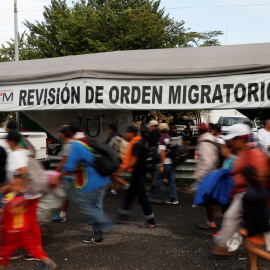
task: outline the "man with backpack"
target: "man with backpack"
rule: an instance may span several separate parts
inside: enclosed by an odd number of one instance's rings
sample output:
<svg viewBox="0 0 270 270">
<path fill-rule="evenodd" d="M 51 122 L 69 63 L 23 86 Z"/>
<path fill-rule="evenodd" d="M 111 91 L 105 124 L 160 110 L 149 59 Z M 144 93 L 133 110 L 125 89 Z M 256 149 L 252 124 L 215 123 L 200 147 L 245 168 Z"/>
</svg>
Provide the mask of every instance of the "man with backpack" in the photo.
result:
<svg viewBox="0 0 270 270">
<path fill-rule="evenodd" d="M 207 174 L 217 169 L 219 162 L 219 151 L 217 145 L 217 141 L 214 135 L 209 132 L 210 128 L 207 124 L 201 123 L 199 126 L 199 137 L 197 143 L 198 159 L 196 165 L 195 174 L 194 172 L 193 177 L 196 181 L 197 186 Z M 200 224 L 198 228 L 205 229 L 209 229 L 216 228 L 216 225 L 214 221 L 214 207 L 207 204 L 206 211 L 208 220 L 204 224 Z"/>
<path fill-rule="evenodd" d="M 129 146 L 126 153 L 125 158 L 120 168 L 114 173 L 115 177 L 125 171 L 132 172 L 132 177 L 131 181 L 130 186 L 126 192 L 125 198 L 122 206 L 119 210 L 119 215 L 120 222 L 126 219 L 130 213 L 131 207 L 136 196 L 138 196 L 139 202 L 146 217 L 146 222 L 138 226 L 144 228 L 155 228 L 154 214 L 149 200 L 146 193 L 145 181 L 147 149 L 144 142 L 142 141 L 142 137 L 138 136 L 137 137 L 138 129 L 136 126 L 132 125 L 127 128 L 126 134 L 126 138 L 129 142 Z"/>
<path fill-rule="evenodd" d="M 168 179 L 169 185 L 170 194 L 169 195 L 169 199 L 165 201 L 167 204 L 176 205 L 179 203 L 178 200 L 176 185 L 175 180 L 176 166 L 173 162 L 169 156 L 169 148 L 171 136 L 168 133 L 169 129 L 169 125 L 166 123 L 161 123 L 158 128 L 160 133 L 160 136 L 158 145 L 160 153 L 160 166 L 158 175 L 156 181 L 156 188 L 153 200 L 153 202 L 160 202 L 164 201 L 163 196 L 162 183 L 163 185 L 163 179 Z"/>
<path fill-rule="evenodd" d="M 97 170 L 97 165 L 92 143 L 85 137 L 79 136 L 82 134 L 80 124 L 77 120 L 70 123 L 70 134 L 73 139 L 68 157 L 66 162 L 62 169 L 62 175 L 66 174 L 70 174 L 78 171 L 79 167 L 81 171 L 81 175 L 75 181 L 78 193 L 78 197 L 76 200 L 80 205 L 82 212 L 90 216 L 92 223 L 94 233 L 93 236 L 87 236 L 83 241 L 86 243 L 101 243 L 103 239 L 104 230 L 112 230 L 115 225 L 103 212 L 103 201 L 107 185 L 110 181 L 108 176 L 101 175 Z"/>
<path fill-rule="evenodd" d="M 106 144 L 112 148 L 115 154 L 115 155 L 119 161 L 119 165 L 120 165 L 122 161 L 121 158 L 121 144 L 124 143 L 128 144 L 127 143 L 123 137 L 118 131 L 118 126 L 115 124 L 110 124 L 109 127 L 109 134 L 110 134 L 106 141 Z M 128 189 L 129 185 L 125 180 L 119 177 L 116 177 L 112 176 L 111 181 L 112 179 L 113 188 L 112 186 L 111 194 L 115 195 L 117 194 L 116 190 L 117 186 L 117 182 L 121 184 L 126 188 L 124 189 Z"/>
</svg>

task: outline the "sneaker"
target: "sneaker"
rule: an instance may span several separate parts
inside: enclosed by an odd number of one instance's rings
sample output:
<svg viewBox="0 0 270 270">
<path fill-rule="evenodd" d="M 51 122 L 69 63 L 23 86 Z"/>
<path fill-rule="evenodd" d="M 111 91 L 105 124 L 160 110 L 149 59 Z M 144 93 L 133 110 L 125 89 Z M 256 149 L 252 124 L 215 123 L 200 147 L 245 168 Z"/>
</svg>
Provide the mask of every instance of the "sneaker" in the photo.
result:
<svg viewBox="0 0 270 270">
<path fill-rule="evenodd" d="M 111 193 L 113 195 L 117 195 L 117 194 L 116 190 L 111 190 L 110 194 Z"/>
<path fill-rule="evenodd" d="M 27 261 L 40 261 L 40 259 L 36 258 L 31 254 L 28 254 L 24 256 L 23 259 Z"/>
<path fill-rule="evenodd" d="M 62 222 L 62 223 L 66 222 L 66 217 L 62 217 L 59 215 L 58 215 L 54 217 L 53 216 L 51 220 L 54 222 Z"/>
<path fill-rule="evenodd" d="M 98 238 L 90 237 L 86 237 L 83 241 L 86 243 L 91 243 L 98 244 L 102 243 L 103 239 L 102 237 Z"/>
<path fill-rule="evenodd" d="M 244 242 L 244 238 L 238 233 L 234 233 L 234 234 L 227 242 L 227 248 L 229 252 L 234 252 L 239 249 L 239 248 L 242 244 Z"/>
<path fill-rule="evenodd" d="M 51 260 L 49 264 L 44 264 L 43 262 L 43 266 L 42 270 L 52 270 L 56 268 L 58 266 L 52 261 Z"/>
<path fill-rule="evenodd" d="M 150 228 L 148 229 L 152 228 L 155 228 L 155 224 L 150 224 L 150 223 L 146 221 L 146 222 L 143 223 L 138 226 L 141 228 Z"/>
<path fill-rule="evenodd" d="M 175 205 L 179 204 L 178 200 L 177 200 L 170 199 L 166 201 L 166 204 L 171 204 Z"/>
</svg>

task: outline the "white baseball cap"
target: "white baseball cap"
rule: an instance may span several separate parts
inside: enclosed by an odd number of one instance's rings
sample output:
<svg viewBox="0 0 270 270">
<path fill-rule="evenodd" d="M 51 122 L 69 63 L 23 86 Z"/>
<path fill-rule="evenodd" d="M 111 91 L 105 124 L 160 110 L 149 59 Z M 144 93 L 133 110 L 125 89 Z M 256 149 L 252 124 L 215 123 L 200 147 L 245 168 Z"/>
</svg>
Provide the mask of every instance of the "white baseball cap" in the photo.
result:
<svg viewBox="0 0 270 270">
<path fill-rule="evenodd" d="M 236 137 L 240 136 L 249 135 L 251 133 L 251 129 L 247 124 L 239 123 L 240 124 L 235 124 L 230 127 L 229 129 L 229 133 L 222 138 L 225 140 L 230 140 Z"/>
<path fill-rule="evenodd" d="M 152 126 L 158 126 L 159 124 L 160 123 L 156 120 L 151 120 L 149 123 L 149 127 Z"/>
<path fill-rule="evenodd" d="M 161 123 L 158 128 L 160 130 L 169 130 L 169 125 L 166 123 Z"/>
</svg>

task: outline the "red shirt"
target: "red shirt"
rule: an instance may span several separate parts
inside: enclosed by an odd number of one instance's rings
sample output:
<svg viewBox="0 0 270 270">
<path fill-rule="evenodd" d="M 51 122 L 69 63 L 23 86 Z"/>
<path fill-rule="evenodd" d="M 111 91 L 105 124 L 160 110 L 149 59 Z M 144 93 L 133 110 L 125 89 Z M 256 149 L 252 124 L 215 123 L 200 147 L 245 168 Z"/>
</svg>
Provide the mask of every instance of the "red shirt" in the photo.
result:
<svg viewBox="0 0 270 270">
<path fill-rule="evenodd" d="M 247 166 L 248 165 L 253 165 L 256 169 L 259 174 L 265 175 L 264 177 L 260 177 L 259 179 L 265 187 L 268 187 L 267 177 L 269 168 L 268 162 L 268 158 L 264 152 L 261 149 L 257 148 L 253 148 L 247 147 L 238 154 L 238 159 L 235 161 L 233 171 L 232 169 L 234 185 L 233 195 L 243 192 L 247 189 L 247 185 L 245 181 L 244 177 L 241 172 L 243 168 Z"/>
<path fill-rule="evenodd" d="M 15 232 L 24 231 L 28 229 L 28 220 L 27 216 L 28 212 L 28 204 L 23 195 L 24 194 L 16 195 L 16 196 L 12 198 L 12 194 L 10 194 L 11 198 L 7 199 L 4 209 L 1 224 L 2 222 L 3 228 L 4 230 L 10 232 Z"/>
</svg>

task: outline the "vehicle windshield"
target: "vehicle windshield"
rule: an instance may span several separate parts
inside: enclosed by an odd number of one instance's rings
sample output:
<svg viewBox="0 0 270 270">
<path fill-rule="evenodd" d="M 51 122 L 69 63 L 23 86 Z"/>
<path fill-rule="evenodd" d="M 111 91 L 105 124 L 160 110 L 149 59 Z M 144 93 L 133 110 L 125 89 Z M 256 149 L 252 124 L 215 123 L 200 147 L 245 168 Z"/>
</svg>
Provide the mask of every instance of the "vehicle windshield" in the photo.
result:
<svg viewBox="0 0 270 270">
<path fill-rule="evenodd" d="M 248 121 L 252 122 L 253 126 L 254 129 L 255 127 L 254 122 L 247 118 L 239 117 L 220 117 L 218 124 L 220 124 L 222 126 L 229 126 L 240 123 L 244 123 L 244 122 Z"/>
<path fill-rule="evenodd" d="M 191 119 L 177 119 L 172 123 L 175 125 L 185 125 L 186 126 L 188 122 L 191 122 L 191 126 L 194 126 L 195 124 L 193 120 Z"/>
</svg>

